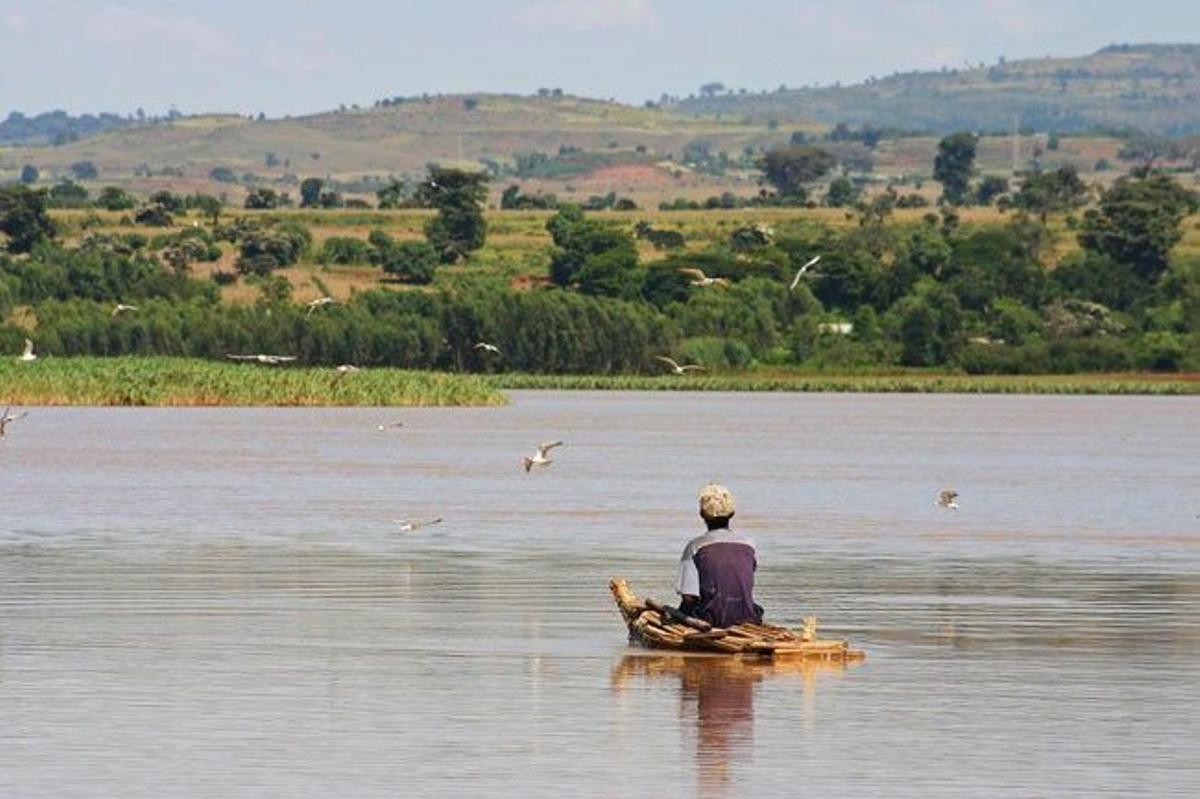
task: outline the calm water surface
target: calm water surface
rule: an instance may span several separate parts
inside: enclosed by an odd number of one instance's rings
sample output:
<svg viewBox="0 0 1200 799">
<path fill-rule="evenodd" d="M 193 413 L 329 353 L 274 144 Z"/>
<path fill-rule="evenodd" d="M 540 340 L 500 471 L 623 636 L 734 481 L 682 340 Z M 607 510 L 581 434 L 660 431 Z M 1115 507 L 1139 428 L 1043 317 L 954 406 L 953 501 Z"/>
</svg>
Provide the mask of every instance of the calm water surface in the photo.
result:
<svg viewBox="0 0 1200 799">
<path fill-rule="evenodd" d="M 510 408 L 445 410 L 35 409 L 0 445 L 0 797 L 776 796 L 813 792 L 908 796 L 1198 795 L 1200 787 L 1200 403 L 1196 399 L 517 392 Z M 629 648 L 605 583 L 621 573 L 642 593 L 668 598 L 677 553 L 696 530 L 695 490 L 712 477 L 735 490 L 739 522 L 760 544 L 759 600 L 777 622 L 817 614 L 827 635 L 847 636 L 869 656 L 846 670 L 774 667 L 716 659 L 656 657 Z M 567 440 L 550 469 L 525 475 L 518 459 L 548 436 Z M 395 518 L 445 516 L 439 526 L 402 534 Z M 958 513 L 934 508 L 935 492 L 951 486 L 961 493 Z M 374 426 L 396 418 L 406 427 L 381 433 Z"/>
</svg>

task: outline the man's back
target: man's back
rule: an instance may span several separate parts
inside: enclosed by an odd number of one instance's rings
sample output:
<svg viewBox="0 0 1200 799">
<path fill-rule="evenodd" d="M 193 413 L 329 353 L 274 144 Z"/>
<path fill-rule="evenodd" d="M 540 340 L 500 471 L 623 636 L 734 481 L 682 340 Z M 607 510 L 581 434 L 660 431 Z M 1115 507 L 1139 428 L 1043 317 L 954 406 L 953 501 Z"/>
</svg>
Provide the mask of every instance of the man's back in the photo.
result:
<svg viewBox="0 0 1200 799">
<path fill-rule="evenodd" d="M 756 569 L 756 550 L 750 538 L 728 528 L 713 529 L 689 542 L 682 553 L 677 588 L 681 595 L 699 597 L 698 602 L 687 610 L 690 614 L 720 627 L 761 621 L 761 610 L 753 601 L 754 574 Z"/>
</svg>

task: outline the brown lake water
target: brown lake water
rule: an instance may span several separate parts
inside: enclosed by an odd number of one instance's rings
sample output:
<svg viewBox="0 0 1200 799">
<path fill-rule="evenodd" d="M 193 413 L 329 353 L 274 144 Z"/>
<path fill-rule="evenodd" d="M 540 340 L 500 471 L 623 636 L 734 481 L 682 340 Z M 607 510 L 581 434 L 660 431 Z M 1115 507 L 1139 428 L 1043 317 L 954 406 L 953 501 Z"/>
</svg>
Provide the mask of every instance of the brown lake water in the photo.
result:
<svg viewBox="0 0 1200 799">
<path fill-rule="evenodd" d="M 0 797 L 789 796 L 807 793 L 906 796 L 1200 796 L 1200 400 L 1180 398 L 680 394 L 514 392 L 512 406 L 495 409 L 33 409 L 0 443 Z M 715 477 L 737 494 L 739 523 L 759 544 L 758 598 L 774 621 L 792 624 L 816 613 L 825 636 L 849 637 L 868 659 L 845 669 L 766 665 L 706 658 L 657 657 L 628 647 L 606 580 L 620 573 L 640 592 L 668 600 L 679 550 L 697 530 L 695 491 Z M 564 438 L 551 468 L 524 474 L 519 458 L 544 438 Z M 395 518 L 444 516 L 444 524 L 404 534 Z M 940 488 L 960 491 L 959 512 L 934 507 Z M 396 418 L 405 428 L 375 430 Z"/>
</svg>

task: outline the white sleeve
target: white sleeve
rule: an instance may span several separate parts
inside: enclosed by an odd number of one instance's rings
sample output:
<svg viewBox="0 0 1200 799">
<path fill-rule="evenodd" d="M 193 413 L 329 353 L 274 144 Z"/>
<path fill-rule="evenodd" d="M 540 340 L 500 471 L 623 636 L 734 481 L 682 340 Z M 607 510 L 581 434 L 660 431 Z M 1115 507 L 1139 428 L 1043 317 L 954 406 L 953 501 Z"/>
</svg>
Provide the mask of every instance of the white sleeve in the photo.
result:
<svg viewBox="0 0 1200 799">
<path fill-rule="evenodd" d="M 690 546 L 685 548 L 680 561 L 676 590 L 679 595 L 700 596 L 699 577 L 692 555 L 692 550 Z"/>
</svg>

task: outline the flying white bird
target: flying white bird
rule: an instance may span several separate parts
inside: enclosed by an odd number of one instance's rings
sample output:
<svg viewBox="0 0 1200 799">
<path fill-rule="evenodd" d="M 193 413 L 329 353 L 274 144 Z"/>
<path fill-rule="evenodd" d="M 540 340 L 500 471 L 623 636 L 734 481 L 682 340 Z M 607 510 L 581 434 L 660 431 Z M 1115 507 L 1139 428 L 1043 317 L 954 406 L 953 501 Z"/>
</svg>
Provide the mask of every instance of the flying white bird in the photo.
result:
<svg viewBox="0 0 1200 799">
<path fill-rule="evenodd" d="M 702 270 L 695 268 L 679 268 L 679 272 L 690 275 L 692 278 L 690 285 L 704 287 L 718 285 L 726 287 L 730 285 L 730 281 L 725 278 L 713 278 L 706 275 Z"/>
<path fill-rule="evenodd" d="M 138 306 L 134 305 L 118 303 L 111 312 L 111 316 L 116 316 L 130 311 L 134 311 L 138 310 Z"/>
<path fill-rule="evenodd" d="M 253 361 L 267 365 L 276 365 L 297 360 L 296 356 L 285 356 L 266 354 L 251 354 L 247 355 L 227 354 L 227 358 L 235 360 L 246 361 Z"/>
<path fill-rule="evenodd" d="M 400 525 L 398 529 L 405 532 L 414 531 L 421 528 L 438 524 L 444 521 L 440 516 L 432 519 L 420 521 L 403 520 L 399 519 L 395 521 Z"/>
<path fill-rule="evenodd" d="M 17 362 L 31 362 L 37 360 L 38 356 L 34 352 L 34 345 L 32 341 L 26 337 L 23 354 L 17 358 Z"/>
<path fill-rule="evenodd" d="M 3 414 L 0 417 L 0 437 L 6 436 L 6 428 L 9 423 L 25 418 L 29 413 L 25 412 L 14 414 L 10 413 L 12 407 L 6 407 Z"/>
<path fill-rule="evenodd" d="M 794 278 L 789 287 L 789 290 L 794 290 L 807 271 L 821 260 L 821 255 L 817 255 L 799 268 Z"/>
<path fill-rule="evenodd" d="M 308 303 L 308 311 L 306 312 L 306 316 L 310 315 L 318 308 L 332 304 L 333 304 L 337 301 L 333 298 L 328 296 L 324 296 L 313 300 Z"/>
<path fill-rule="evenodd" d="M 669 366 L 673 374 L 682 375 L 691 370 L 703 370 L 703 366 L 694 364 L 681 365 L 671 358 L 664 356 L 654 356 L 658 360 Z"/>
<path fill-rule="evenodd" d="M 937 506 L 951 510 L 957 510 L 959 506 L 956 500 L 958 492 L 951 490 L 943 490 L 939 495 L 935 503 Z"/>
<path fill-rule="evenodd" d="M 528 474 L 533 466 L 540 466 L 544 467 L 550 465 L 553 461 L 547 457 L 547 453 L 552 449 L 562 445 L 562 441 L 544 442 L 538 445 L 536 452 L 533 456 L 527 456 L 523 458 L 524 469 Z"/>
<path fill-rule="evenodd" d="M 477 350 L 482 350 L 492 354 L 498 355 L 502 353 L 496 345 L 481 341 L 475 344 L 473 348 Z"/>
</svg>

